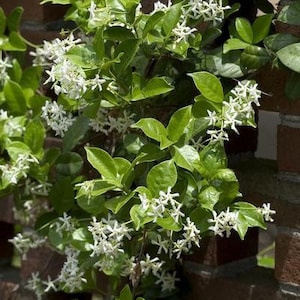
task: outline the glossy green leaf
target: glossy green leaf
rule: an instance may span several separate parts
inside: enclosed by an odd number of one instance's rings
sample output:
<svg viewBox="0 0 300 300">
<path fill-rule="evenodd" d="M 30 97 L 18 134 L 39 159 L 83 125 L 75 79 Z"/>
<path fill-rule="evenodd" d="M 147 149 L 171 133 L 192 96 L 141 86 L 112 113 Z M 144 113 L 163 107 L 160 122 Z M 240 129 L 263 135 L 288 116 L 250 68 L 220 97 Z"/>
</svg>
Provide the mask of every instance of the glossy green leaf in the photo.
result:
<svg viewBox="0 0 300 300">
<path fill-rule="evenodd" d="M 196 86 L 203 96 L 210 100 L 214 102 L 222 102 L 224 97 L 223 88 L 221 83 L 219 79 L 214 75 L 210 73 L 205 71 L 201 71 L 201 72 L 190 73 L 189 76 L 191 76 Z"/>
<path fill-rule="evenodd" d="M 133 298 L 129 285 L 126 285 L 122 290 L 120 294 L 120 298 L 119 296 L 118 300 L 133 300 Z"/>
<path fill-rule="evenodd" d="M 6 26 L 6 16 L 1 6 L 0 8 L 0 36 L 2 36 L 4 34 Z"/>
<path fill-rule="evenodd" d="M 8 29 L 11 31 L 16 31 L 16 32 L 20 30 L 20 24 L 22 15 L 24 11 L 23 7 L 19 6 L 13 9 L 7 17 L 7 21 L 6 21 Z"/>
<path fill-rule="evenodd" d="M 277 55 L 280 60 L 285 66 L 294 71 L 300 73 L 300 57 L 299 53 L 300 49 L 300 43 L 296 43 L 287 46 L 277 51 Z"/>
<path fill-rule="evenodd" d="M 250 23 L 247 19 L 243 18 L 236 18 L 235 23 L 235 27 L 237 32 L 244 42 L 252 44 L 253 42 L 253 32 L 252 27 Z"/>
<path fill-rule="evenodd" d="M 73 150 L 84 137 L 87 132 L 89 128 L 89 118 L 83 115 L 77 117 L 75 121 L 69 128 L 65 134 L 63 138 L 63 151 L 67 152 Z"/>
<path fill-rule="evenodd" d="M 140 205 L 136 204 L 132 206 L 130 210 L 130 215 L 131 219 L 133 222 L 136 230 L 138 230 L 144 225 L 152 221 L 153 219 L 153 217 L 145 216 L 145 214 L 141 212 L 140 207 Z"/>
<path fill-rule="evenodd" d="M 2 49 L 8 51 L 22 51 L 22 52 L 26 50 L 26 44 L 21 36 L 19 32 L 17 32 L 13 31 L 12 33 L 11 31 L 8 37 L 8 40 L 4 40 L 6 41 L 2 44 L 4 45 L 0 45 L 0 49 Z"/>
<path fill-rule="evenodd" d="M 81 227 L 72 232 L 72 243 L 71 241 L 72 246 L 76 248 L 76 249 L 84 252 L 87 251 L 91 251 L 92 249 L 93 241 L 93 237 L 91 232 L 85 227 Z"/>
<path fill-rule="evenodd" d="M 223 51 L 225 54 L 229 52 L 230 51 L 235 50 L 244 49 L 250 45 L 250 44 L 237 38 L 229 38 L 225 43 L 223 47 Z"/>
<path fill-rule="evenodd" d="M 6 146 L 6 150 L 9 155 L 13 161 L 16 161 L 19 157 L 19 155 L 24 155 L 28 154 L 28 156 L 31 152 L 30 147 L 24 143 L 20 141 L 14 141 L 10 143 Z"/>
<path fill-rule="evenodd" d="M 92 215 L 97 215 L 103 211 L 104 210 L 105 200 L 104 196 L 103 195 L 91 196 L 84 194 L 79 195 L 81 196 L 76 197 L 77 199 L 77 203 L 80 208 L 89 213 Z"/>
<path fill-rule="evenodd" d="M 11 80 L 7 80 L 4 86 L 4 95 L 6 99 L 8 105 L 12 113 L 23 115 L 26 111 L 26 102 L 21 86 L 17 83 Z"/>
<path fill-rule="evenodd" d="M 113 197 L 115 198 L 108 199 L 105 203 L 105 207 L 110 210 L 115 214 L 117 214 L 123 206 L 124 206 L 131 200 L 134 195 L 134 193 L 133 192 L 128 195 L 124 195 Z"/>
<path fill-rule="evenodd" d="M 162 11 L 157 11 L 157 12 L 151 15 L 147 21 L 143 30 L 143 38 L 145 38 L 148 33 L 157 25 L 159 21 L 163 18 L 164 14 Z"/>
<path fill-rule="evenodd" d="M 42 152 L 44 144 L 45 136 L 45 129 L 41 121 L 35 120 L 31 120 L 27 125 L 25 129 L 24 136 L 24 141 L 30 148 L 33 154 L 38 154 Z"/>
<path fill-rule="evenodd" d="M 109 27 L 104 31 L 103 36 L 106 39 L 114 41 L 124 41 L 130 39 L 134 39 L 135 37 L 131 30 L 127 28 L 120 26 L 112 26 L 114 27 Z"/>
<path fill-rule="evenodd" d="M 154 166 L 148 173 L 146 181 L 147 182 L 147 186 L 151 192 L 154 197 L 158 196 L 160 191 L 162 191 L 166 192 L 170 186 L 172 188 L 175 184 L 177 180 L 177 170 L 173 160 L 168 160 L 160 163 Z"/>
<path fill-rule="evenodd" d="M 273 14 L 266 14 L 256 18 L 252 26 L 253 34 L 253 43 L 255 44 L 260 42 L 268 35 L 273 18 Z"/>
<path fill-rule="evenodd" d="M 77 66 L 84 68 L 93 67 L 95 67 L 96 63 L 96 53 L 91 48 L 81 45 L 75 45 L 65 54 L 71 62 L 72 62 Z"/>
<path fill-rule="evenodd" d="M 150 143 L 148 144 L 147 144 L 140 149 L 139 153 L 136 157 L 133 162 L 133 164 L 138 164 L 146 162 L 150 162 L 154 161 L 159 160 L 165 157 L 166 153 L 162 150 L 156 145 Z"/>
<path fill-rule="evenodd" d="M 163 31 L 164 33 L 167 37 L 171 35 L 172 31 L 177 25 L 182 14 L 181 8 L 183 4 L 179 3 L 178 4 L 172 5 L 165 15 L 162 20 L 162 25 Z"/>
<path fill-rule="evenodd" d="M 134 154 L 138 154 L 141 149 L 147 142 L 146 138 L 136 134 L 128 134 L 124 136 L 123 143 L 126 150 L 130 153 Z"/>
<path fill-rule="evenodd" d="M 117 170 L 115 166 L 114 162 L 112 158 L 106 151 L 99 148 L 93 147 L 85 147 L 85 149 L 87 153 L 87 158 L 91 165 L 102 175 L 103 179 L 115 180 L 117 177 Z"/>
<path fill-rule="evenodd" d="M 120 56 L 120 62 L 115 64 L 115 70 L 117 74 L 121 74 L 126 69 L 129 67 L 137 52 L 139 47 L 140 41 L 141 40 L 135 39 L 128 39 L 120 43 L 116 49 L 115 54 L 116 58 L 119 54 Z"/>
<path fill-rule="evenodd" d="M 74 152 L 64 152 L 57 158 L 56 163 L 56 169 L 59 174 L 66 176 L 74 176 L 79 173 L 82 168 L 83 164 L 83 162 L 82 158 L 78 153 Z"/>
<path fill-rule="evenodd" d="M 66 212 L 73 207 L 74 203 L 74 197 L 73 186 L 72 186 L 70 177 L 64 177 L 55 182 L 50 192 L 49 197 L 50 202 L 52 206 L 58 214 L 63 214 L 63 212 Z"/>
<path fill-rule="evenodd" d="M 194 168 L 194 164 L 197 162 L 198 164 L 200 159 L 199 154 L 195 148 L 189 145 L 185 145 L 182 147 L 173 146 L 173 157 L 174 161 L 178 166 L 193 172 Z"/>
<path fill-rule="evenodd" d="M 215 187 L 211 186 L 207 186 L 202 190 L 198 196 L 198 199 L 200 203 L 202 208 L 207 208 L 205 209 L 213 210 L 215 205 L 217 204 L 220 198 L 220 194 L 221 194 Z"/>
<path fill-rule="evenodd" d="M 167 127 L 167 134 L 168 138 L 172 141 L 177 142 L 182 135 L 185 134 L 189 137 L 191 136 L 194 123 L 194 119 L 192 113 L 192 107 L 191 105 L 178 109 L 171 117 L 169 123 Z"/>
<path fill-rule="evenodd" d="M 298 1 L 294 1 L 296 2 L 293 2 L 288 5 L 284 5 L 281 10 L 280 10 L 278 15 L 277 18 L 278 21 L 292 25 L 300 25 L 300 4 Z"/>
<path fill-rule="evenodd" d="M 268 52 L 263 48 L 258 46 L 253 45 L 246 48 L 241 55 L 241 65 L 246 68 L 249 69 L 257 69 L 265 65 L 269 62 L 271 58 Z"/>
<path fill-rule="evenodd" d="M 277 51 L 291 44 L 298 43 L 300 42 L 300 38 L 293 35 L 294 34 L 286 33 L 276 33 L 278 34 L 273 34 L 268 36 L 264 39 L 264 43 L 267 48 L 269 48 L 274 51 Z"/>
<path fill-rule="evenodd" d="M 177 223 L 175 221 L 171 216 L 167 216 L 169 217 L 162 218 L 158 218 L 156 222 L 159 226 L 167 230 L 176 231 L 174 232 L 182 230 L 181 229 L 181 226 Z"/>
</svg>

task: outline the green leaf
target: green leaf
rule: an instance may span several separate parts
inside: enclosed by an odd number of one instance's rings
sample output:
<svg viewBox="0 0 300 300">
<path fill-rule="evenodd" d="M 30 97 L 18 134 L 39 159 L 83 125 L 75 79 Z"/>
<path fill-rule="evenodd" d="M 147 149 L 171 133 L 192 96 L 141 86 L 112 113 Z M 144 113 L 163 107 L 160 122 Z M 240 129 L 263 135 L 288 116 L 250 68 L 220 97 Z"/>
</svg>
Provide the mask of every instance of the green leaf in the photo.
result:
<svg viewBox="0 0 300 300">
<path fill-rule="evenodd" d="M 121 74 L 122 73 L 129 67 L 135 56 L 139 48 L 140 40 L 138 39 L 129 39 L 124 41 L 119 44 L 115 51 L 115 57 L 119 57 L 117 56 L 120 55 L 120 62 L 115 64 L 115 70 L 117 74 Z"/>
<path fill-rule="evenodd" d="M 4 33 L 6 28 L 6 16 L 2 8 L 0 6 L 0 35 L 1 37 Z"/>
<path fill-rule="evenodd" d="M 68 58 L 72 62 L 76 65 L 83 68 L 95 67 L 96 61 L 96 54 L 91 47 L 89 47 L 81 45 L 75 45 L 65 54 Z"/>
<path fill-rule="evenodd" d="M 12 33 L 11 31 L 8 37 L 8 40 L 2 45 L 2 49 L 6 51 L 22 51 L 22 52 L 26 50 L 26 44 L 21 36 L 19 32 L 17 32 L 13 31 Z"/>
<path fill-rule="evenodd" d="M 72 186 L 70 177 L 64 177 L 59 180 L 56 181 L 51 190 L 49 194 L 49 199 L 51 204 L 55 210 L 58 214 L 63 214 L 63 212 L 66 212 L 73 207 L 74 203 L 74 197 L 73 186 Z"/>
<path fill-rule="evenodd" d="M 93 46 L 97 57 L 99 60 L 102 60 L 105 54 L 105 44 L 103 36 L 103 27 L 98 27 L 94 36 L 93 42 Z"/>
<path fill-rule="evenodd" d="M 153 219 L 153 217 L 146 216 L 142 213 L 140 209 L 140 205 L 136 204 L 132 206 L 130 210 L 130 215 L 131 219 L 133 222 L 135 226 L 135 229 L 138 230 L 145 224 L 146 224 L 152 221 Z"/>
<path fill-rule="evenodd" d="M 131 30 L 127 28 L 120 26 L 112 26 L 114 27 L 109 27 L 104 31 L 103 36 L 105 39 L 115 41 L 124 41 L 130 39 L 134 39 L 135 37 Z"/>
<path fill-rule="evenodd" d="M 207 220 L 212 218 L 211 213 L 210 211 L 206 209 L 201 207 L 198 207 L 195 209 L 190 213 L 190 217 L 202 234 L 203 233 L 207 231 L 210 225 L 209 221 Z"/>
<path fill-rule="evenodd" d="M 181 229 L 181 226 L 177 223 L 175 221 L 171 216 L 167 216 L 169 217 L 162 218 L 158 218 L 156 222 L 159 226 L 167 230 L 176 231 L 174 232 L 182 230 Z"/>
<path fill-rule="evenodd" d="M 81 194 L 81 195 L 76 197 L 78 206 L 84 210 L 92 215 L 97 215 L 103 211 L 104 210 L 105 198 L 103 195 L 92 196 Z"/>
<path fill-rule="evenodd" d="M 172 141 L 177 142 L 179 139 L 183 134 L 188 134 L 188 140 L 191 136 L 192 131 L 194 123 L 194 119 L 192 113 L 192 107 L 190 104 L 189 106 L 181 108 L 174 113 L 171 117 L 169 123 L 167 127 L 167 134 L 168 138 Z"/>
<path fill-rule="evenodd" d="M 120 296 L 118 300 L 133 300 L 133 298 L 129 285 L 126 285 L 122 290 L 120 294 Z"/>
<path fill-rule="evenodd" d="M 273 18 L 274 15 L 272 14 L 266 14 L 256 18 L 252 26 L 253 34 L 253 43 L 255 44 L 260 42 L 268 35 Z"/>
<path fill-rule="evenodd" d="M 243 214 L 238 213 L 237 218 L 236 230 L 238 233 L 241 240 L 244 240 L 244 238 L 247 232 L 249 227 L 246 219 Z"/>
<path fill-rule="evenodd" d="M 271 58 L 268 52 L 263 48 L 258 46 L 253 45 L 246 48 L 241 55 L 241 65 L 249 69 L 257 69 L 265 65 L 269 62 Z"/>
<path fill-rule="evenodd" d="M 276 33 L 278 34 L 273 34 L 268 36 L 264 39 L 264 43 L 267 48 L 269 48 L 274 51 L 277 51 L 291 44 L 298 43 L 300 42 L 300 38 L 293 35 L 294 34 L 286 33 Z"/>
<path fill-rule="evenodd" d="M 294 43 L 296 44 L 292 44 L 281 49 L 276 53 L 281 62 L 287 67 L 292 70 L 296 72 L 300 73 L 300 57 L 299 53 L 300 49 L 300 43 Z"/>
<path fill-rule="evenodd" d="M 87 132 L 89 128 L 89 118 L 83 115 L 77 117 L 75 121 L 68 130 L 65 134 L 63 138 L 63 151 L 66 152 L 70 151 L 80 142 Z"/>
<path fill-rule="evenodd" d="M 59 174 L 66 176 L 73 176 L 79 173 L 82 168 L 83 164 L 83 162 L 82 158 L 78 153 L 74 152 L 64 152 L 57 158 L 56 163 L 56 169 Z"/>
<path fill-rule="evenodd" d="M 193 172 L 194 168 L 194 164 L 200 160 L 199 154 L 195 148 L 189 145 L 185 145 L 182 147 L 173 146 L 173 158 L 175 162 L 178 166 Z"/>
<path fill-rule="evenodd" d="M 125 205 L 131 200 L 134 195 L 134 192 L 132 192 L 128 195 L 123 195 L 119 196 L 109 199 L 105 202 L 105 207 L 110 210 L 115 214 L 117 214 L 121 208 Z"/>
<path fill-rule="evenodd" d="M 16 31 L 16 32 L 20 30 L 20 25 L 21 19 L 24 9 L 20 6 L 18 6 L 13 9 L 7 17 L 7 21 L 6 21 L 8 29 L 11 31 Z"/>
<path fill-rule="evenodd" d="M 162 20 L 163 23 L 162 24 L 163 31 L 166 37 L 169 37 L 171 34 L 173 30 L 177 25 L 182 14 L 181 7 L 182 7 L 182 3 L 178 3 L 178 4 L 173 5 L 170 7 L 165 15 Z"/>
<path fill-rule="evenodd" d="M 41 82 L 41 77 L 42 71 L 41 67 L 35 66 L 31 66 L 23 70 L 22 77 L 20 83 L 21 87 L 24 88 L 29 88 L 33 90 L 37 90 L 40 86 Z"/>
<path fill-rule="evenodd" d="M 223 47 L 223 53 L 225 54 L 229 52 L 230 51 L 235 50 L 244 49 L 249 46 L 249 43 L 243 41 L 237 38 L 231 38 L 226 41 Z"/>
<path fill-rule="evenodd" d="M 259 227 L 266 230 L 266 226 L 262 215 L 254 205 L 250 203 L 246 202 L 235 202 L 232 207 L 233 209 L 238 211 L 245 219 L 249 227 Z"/>
<path fill-rule="evenodd" d="M 215 205 L 219 202 L 220 198 L 220 194 L 221 194 L 215 187 L 211 186 L 206 186 L 200 193 L 198 196 L 198 199 L 200 203 L 202 208 L 205 208 L 212 211 L 213 210 Z"/>
<path fill-rule="evenodd" d="M 191 76 L 197 88 L 201 93 L 203 96 L 210 100 L 214 102 L 222 102 L 224 97 L 223 88 L 221 83 L 219 79 L 214 75 L 208 72 L 202 71 L 200 72 L 190 73 L 189 76 Z"/>
<path fill-rule="evenodd" d="M 135 124 L 131 126 L 134 128 L 138 128 L 141 129 L 144 133 L 144 134 L 153 139 L 161 143 L 161 149 L 165 148 L 171 145 L 173 142 L 169 141 L 167 137 L 167 131 L 163 124 L 157 120 L 152 118 L 144 118 L 140 120 Z"/>
<path fill-rule="evenodd" d="M 300 3 L 297 1 L 294 2 L 288 5 L 284 5 L 280 11 L 277 17 L 277 19 L 278 21 L 292 25 L 300 25 Z"/>
<path fill-rule="evenodd" d="M 166 192 L 170 186 L 172 188 L 175 184 L 177 180 L 177 170 L 173 160 L 168 160 L 160 163 L 154 166 L 148 173 L 146 181 L 147 182 L 147 186 L 151 192 L 154 197 L 158 196 L 160 191 L 162 191 Z"/>
<path fill-rule="evenodd" d="M 81 227 L 72 232 L 72 240 L 71 244 L 77 249 L 84 252 L 86 251 L 90 251 L 92 250 L 93 238 L 92 233 L 85 227 Z"/>
<path fill-rule="evenodd" d="M 4 95 L 11 112 L 15 114 L 17 114 L 24 115 L 26 111 L 26 102 L 21 86 L 17 83 L 11 80 L 7 80 L 4 86 Z"/>
<path fill-rule="evenodd" d="M 131 185 L 134 178 L 134 171 L 130 162 L 124 158 L 120 157 L 115 157 L 114 159 L 113 157 L 114 164 L 116 168 L 117 172 L 117 177 L 120 183 L 122 183 L 122 186 L 124 186 L 128 188 L 129 189 Z"/>
<path fill-rule="evenodd" d="M 136 134 L 128 134 L 124 136 L 123 143 L 126 150 L 130 153 L 134 154 L 138 154 L 142 147 L 147 143 L 146 138 Z"/>
<path fill-rule="evenodd" d="M 100 179 L 93 179 L 95 180 L 85 181 L 81 184 L 79 189 L 77 192 L 76 198 L 80 197 L 80 196 L 85 195 L 87 194 L 87 190 L 86 192 L 87 187 L 91 187 L 91 194 L 93 197 L 101 195 L 108 191 L 109 191 L 115 188 L 115 186 L 111 184 L 104 180 Z"/>
<path fill-rule="evenodd" d="M 35 120 L 31 120 L 27 125 L 24 134 L 24 141 L 30 148 L 33 154 L 39 154 L 43 152 L 43 149 L 45 137 L 45 129 L 41 121 Z"/>
<path fill-rule="evenodd" d="M 132 163 L 134 164 L 138 164 L 146 162 L 150 162 L 159 160 L 165 157 L 166 153 L 160 149 L 157 145 L 151 144 L 145 144 L 147 145 L 143 146 L 139 152 L 139 153 Z"/>
<path fill-rule="evenodd" d="M 174 89 L 174 87 L 170 84 L 167 81 L 164 77 L 152 77 L 146 84 L 146 85 L 142 91 L 145 96 L 145 98 L 148 98 L 163 94 L 164 94 Z"/>
<path fill-rule="evenodd" d="M 148 33 L 157 25 L 162 18 L 163 18 L 164 14 L 162 11 L 157 11 L 157 12 L 151 15 L 147 21 L 143 30 L 143 36 L 141 37 L 145 38 Z"/>
<path fill-rule="evenodd" d="M 237 32 L 244 42 L 252 44 L 253 42 L 253 31 L 250 23 L 247 19 L 243 18 L 236 18 L 235 23 L 235 27 Z"/>
<path fill-rule="evenodd" d="M 99 148 L 93 147 L 85 147 L 85 149 L 87 153 L 87 158 L 91 165 L 102 175 L 103 179 L 107 179 L 110 180 L 115 181 L 117 177 L 117 171 L 116 167 L 112 158 L 106 151 Z"/>
<path fill-rule="evenodd" d="M 26 154 L 30 154 L 31 152 L 31 151 L 28 145 L 27 145 L 22 142 L 18 141 L 14 141 L 10 143 L 9 144 L 6 148 L 6 150 L 13 161 L 15 161 L 18 159 L 19 155 Z"/>
</svg>

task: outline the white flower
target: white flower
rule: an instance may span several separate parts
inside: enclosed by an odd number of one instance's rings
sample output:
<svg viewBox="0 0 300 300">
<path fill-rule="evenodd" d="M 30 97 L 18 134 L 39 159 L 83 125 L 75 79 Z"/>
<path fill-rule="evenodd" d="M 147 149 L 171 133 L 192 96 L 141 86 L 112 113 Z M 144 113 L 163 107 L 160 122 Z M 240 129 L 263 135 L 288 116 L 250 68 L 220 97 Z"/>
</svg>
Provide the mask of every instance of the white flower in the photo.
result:
<svg viewBox="0 0 300 300">
<path fill-rule="evenodd" d="M 45 120 L 47 124 L 51 129 L 55 131 L 55 134 L 60 136 L 63 137 L 65 133 L 73 123 L 75 120 L 75 118 L 73 118 L 71 113 L 67 113 L 64 109 L 62 105 L 58 105 L 55 101 L 52 102 L 46 101 L 45 105 L 42 108 L 42 113 L 41 117 Z"/>
<path fill-rule="evenodd" d="M 152 258 L 152 260 L 150 256 L 147 252 L 145 259 L 146 260 L 141 260 L 140 263 L 142 274 L 147 275 L 149 275 L 151 271 L 154 275 L 158 274 L 158 272 L 161 268 L 164 262 L 160 261 L 158 257 Z"/>
<path fill-rule="evenodd" d="M 12 68 L 12 65 L 10 61 L 10 58 L 7 56 L 3 58 L 2 55 L 3 54 L 1 50 L 0 52 L 0 84 L 3 85 L 8 78 L 9 80 L 9 74 L 8 76 L 7 70 L 8 68 Z"/>
<path fill-rule="evenodd" d="M 28 279 L 26 284 L 25 287 L 25 288 L 34 292 L 37 297 L 37 300 L 41 300 L 43 295 L 45 294 L 43 282 L 39 275 L 38 271 L 37 273 L 33 273 L 31 274 L 31 278 Z"/>
<path fill-rule="evenodd" d="M 74 231 L 75 229 L 74 221 L 73 221 L 71 216 L 68 216 L 66 212 L 64 212 L 62 217 L 59 217 L 57 221 L 54 224 L 56 227 L 58 233 L 62 236 L 63 232 L 63 231 L 70 232 Z"/>
<path fill-rule="evenodd" d="M 164 271 L 160 274 L 157 274 L 158 280 L 154 283 L 159 284 L 161 284 L 162 288 L 162 291 L 171 291 L 175 289 L 175 285 L 176 281 L 180 281 L 178 280 L 180 279 L 176 278 L 176 272 L 170 273 L 168 273 Z"/>
<path fill-rule="evenodd" d="M 189 0 L 188 4 L 185 6 L 183 10 L 185 15 L 193 19 L 198 19 L 203 18 L 204 21 L 213 21 L 214 26 L 215 25 L 219 22 L 221 22 L 224 18 L 224 11 L 230 8 L 230 6 L 223 6 L 222 4 L 222 0 Z"/>
<path fill-rule="evenodd" d="M 258 210 L 262 215 L 264 217 L 265 221 L 273 222 L 274 221 L 272 217 L 270 216 L 277 213 L 276 212 L 276 211 L 271 209 L 270 207 L 270 203 L 265 203 L 261 206 L 263 207 L 258 209 Z"/>
<path fill-rule="evenodd" d="M 196 28 L 191 28 L 188 26 L 187 26 L 185 21 L 181 22 L 183 23 L 178 23 L 176 27 L 173 29 L 172 33 L 174 34 L 175 38 L 175 43 L 178 43 L 182 41 L 182 40 L 187 41 L 189 37 L 190 36 L 194 36 L 193 33 L 194 32 L 198 31 L 197 30 Z"/>
<path fill-rule="evenodd" d="M 65 251 L 66 259 L 58 277 L 57 276 L 57 281 L 62 285 L 62 289 L 63 289 L 71 293 L 82 289 L 82 284 L 88 281 L 84 278 L 84 273 L 80 268 L 78 258 L 80 252 L 81 251 L 70 248 L 66 248 Z"/>
<path fill-rule="evenodd" d="M 35 233 L 31 231 L 27 231 L 23 233 L 18 233 L 14 238 L 7 240 L 12 243 L 19 253 L 22 255 L 22 259 L 26 260 L 27 256 L 27 252 L 31 249 L 37 248 L 46 243 L 47 238 L 42 238 L 40 237 Z"/>
<path fill-rule="evenodd" d="M 158 247 L 158 249 L 157 254 L 161 254 L 162 250 L 163 251 L 167 254 L 171 248 L 172 244 L 172 241 L 169 239 L 162 239 L 162 236 L 159 234 L 157 234 L 155 240 L 152 239 L 151 242 L 153 245 L 157 245 Z"/>
<path fill-rule="evenodd" d="M 99 89 L 97 90 L 102 91 L 102 86 L 106 81 L 105 79 L 101 78 L 100 78 L 99 74 L 95 74 L 97 75 L 94 78 L 90 79 L 89 79 L 88 83 L 91 87 L 91 90 Z"/>
<path fill-rule="evenodd" d="M 152 14 L 156 13 L 158 11 L 164 11 L 164 12 L 168 10 L 172 5 L 172 1 L 170 0 L 168 0 L 168 2 L 169 3 L 165 4 L 159 1 L 154 2 L 154 8 L 152 12 Z"/>
<path fill-rule="evenodd" d="M 222 237 L 224 236 L 224 232 L 226 233 L 226 237 L 229 237 L 232 229 L 236 229 L 237 224 L 238 220 L 238 212 L 230 212 L 229 208 L 228 207 L 226 211 L 222 211 L 219 215 L 214 211 L 212 211 L 213 215 L 213 219 L 209 219 L 208 222 L 213 223 L 214 223 L 214 225 L 209 227 L 210 230 L 214 232 L 215 235 L 219 235 Z"/>
</svg>

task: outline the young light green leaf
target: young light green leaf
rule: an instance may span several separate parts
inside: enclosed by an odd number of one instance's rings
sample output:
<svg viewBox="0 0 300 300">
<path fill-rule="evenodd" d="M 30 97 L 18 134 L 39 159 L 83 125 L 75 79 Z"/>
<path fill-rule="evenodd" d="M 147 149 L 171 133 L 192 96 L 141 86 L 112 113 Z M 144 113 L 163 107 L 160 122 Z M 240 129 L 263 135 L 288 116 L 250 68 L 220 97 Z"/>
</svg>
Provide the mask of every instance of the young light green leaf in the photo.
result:
<svg viewBox="0 0 300 300">
<path fill-rule="evenodd" d="M 243 18 L 236 18 L 235 23 L 235 27 L 237 32 L 244 42 L 252 44 L 253 42 L 253 32 L 252 27 L 250 23 L 247 19 Z"/>
<path fill-rule="evenodd" d="M 157 25 L 162 18 L 163 18 L 164 14 L 162 11 L 157 11 L 157 12 L 151 15 L 147 21 L 143 30 L 143 38 L 145 38 L 148 33 L 149 32 Z"/>
<path fill-rule="evenodd" d="M 103 195 L 94 196 L 90 196 L 85 194 L 83 194 L 78 197 L 76 197 L 77 199 L 77 203 L 80 208 L 92 215 L 97 215 L 103 211 L 103 210 L 106 211 L 104 206 L 105 202 L 105 199 Z"/>
<path fill-rule="evenodd" d="M 255 44 L 260 42 L 268 35 L 273 18 L 274 15 L 272 14 L 266 14 L 256 18 L 252 26 L 253 36 L 253 43 Z"/>
<path fill-rule="evenodd" d="M 190 73 L 189 76 L 191 76 L 196 86 L 203 96 L 210 100 L 214 102 L 222 102 L 224 97 L 223 88 L 221 83 L 219 79 L 214 75 L 210 73 L 205 71 L 201 71 L 201 72 Z"/>
<path fill-rule="evenodd" d="M 133 298 L 129 285 L 126 285 L 122 290 L 120 294 L 120 296 L 118 300 L 133 300 Z"/>
<path fill-rule="evenodd" d="M 176 223 L 174 219 L 170 216 L 163 218 L 158 218 L 156 222 L 159 226 L 167 230 L 175 231 L 180 231 L 182 227 L 181 228 L 180 224 Z"/>
<path fill-rule="evenodd" d="M 19 6 L 13 9 L 7 17 L 7 21 L 6 21 L 8 29 L 12 32 L 13 31 L 18 32 L 20 29 L 20 24 L 22 15 L 24 11 L 23 7 Z"/>
<path fill-rule="evenodd" d="M 109 199 L 105 202 L 105 207 L 110 210 L 115 214 L 117 214 L 123 206 L 125 206 L 132 198 L 134 196 L 134 192 L 131 192 L 129 195 L 125 195 L 117 196 L 113 198 Z"/>
<path fill-rule="evenodd" d="M 182 14 L 181 7 L 182 7 L 182 3 L 178 3 L 174 5 L 173 5 L 170 7 L 165 15 L 162 20 L 163 23 L 162 24 L 163 31 L 166 37 L 168 37 L 171 35 L 172 31 L 176 26 L 177 25 Z"/>
<path fill-rule="evenodd" d="M 93 147 L 85 147 L 86 152 L 87 154 L 87 158 L 91 165 L 102 175 L 103 179 L 107 179 L 115 181 L 117 177 L 117 170 L 112 157 L 104 150 L 99 148 Z"/>
<path fill-rule="evenodd" d="M 237 38 L 229 38 L 225 43 L 223 47 L 223 53 L 225 54 L 229 52 L 230 51 L 235 50 L 244 49 L 250 45 L 250 44 L 241 40 Z"/>
<path fill-rule="evenodd" d="M 201 207 L 209 210 L 213 210 L 215 205 L 217 204 L 220 199 L 220 194 L 221 194 L 215 187 L 211 186 L 207 186 L 202 190 L 198 196 L 198 199 L 201 205 Z"/>
<path fill-rule="evenodd" d="M 183 134 L 187 134 L 191 137 L 194 121 L 194 119 L 192 113 L 192 107 L 191 105 L 178 109 L 171 117 L 169 123 L 167 127 L 167 134 L 168 138 L 172 141 L 177 142 L 179 139 Z"/>
<path fill-rule="evenodd" d="M 162 191 L 166 192 L 170 186 L 172 188 L 175 184 L 177 180 L 177 170 L 173 160 L 168 160 L 160 163 L 154 166 L 149 172 L 146 179 L 147 185 L 147 186 L 151 192 L 154 197 L 158 196 L 160 191 Z"/>
<path fill-rule="evenodd" d="M 30 148 L 33 154 L 41 154 L 43 149 L 44 142 L 45 136 L 45 129 L 41 121 L 35 120 L 31 120 L 27 125 L 24 134 L 24 141 Z"/>
<path fill-rule="evenodd" d="M 7 80 L 4 86 L 4 95 L 6 99 L 8 105 L 12 113 L 19 114 L 25 114 L 26 110 L 26 102 L 21 86 L 17 83 L 11 80 Z"/>
<path fill-rule="evenodd" d="M 172 154 L 174 161 L 178 166 L 193 172 L 194 168 L 194 164 L 200 160 L 199 154 L 195 148 L 189 145 L 185 145 L 182 147 L 173 146 L 173 154 Z"/>
</svg>

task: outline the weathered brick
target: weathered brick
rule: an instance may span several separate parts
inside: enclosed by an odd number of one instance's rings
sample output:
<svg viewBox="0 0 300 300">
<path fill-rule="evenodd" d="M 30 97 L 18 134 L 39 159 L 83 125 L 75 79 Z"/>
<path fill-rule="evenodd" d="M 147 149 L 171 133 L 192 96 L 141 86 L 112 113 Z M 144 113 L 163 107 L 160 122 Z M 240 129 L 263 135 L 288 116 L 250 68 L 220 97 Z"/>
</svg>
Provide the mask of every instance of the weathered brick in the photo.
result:
<svg viewBox="0 0 300 300">
<path fill-rule="evenodd" d="M 63 18 L 64 15 L 68 7 L 65 5 L 61 5 L 47 4 L 41 5 L 39 0 L 8 0 L 10 1 L 4 0 L 0 0 L 0 5 L 6 14 L 10 13 L 15 7 L 20 6 L 24 8 L 24 12 L 22 18 L 23 21 L 40 22 L 48 22 L 57 20 Z"/>
<path fill-rule="evenodd" d="M 300 284 L 300 233 L 286 232 L 279 232 L 276 239 L 275 258 L 275 275 L 279 282 L 288 283 Z"/>
<path fill-rule="evenodd" d="M 294 128 L 280 125 L 278 128 L 278 146 L 277 153 L 278 167 L 279 171 L 292 172 L 300 173 L 300 128 Z"/>
<path fill-rule="evenodd" d="M 196 249 L 193 254 L 186 256 L 184 260 L 195 262 L 201 264 L 212 266 L 217 266 L 229 263 L 235 261 L 251 257 L 257 255 L 258 243 L 258 232 L 256 228 L 250 230 L 243 241 L 241 240 L 236 232 L 232 232 L 231 236 L 228 238 L 214 237 L 204 238 L 201 243 L 201 247 Z"/>
</svg>

